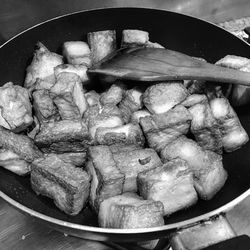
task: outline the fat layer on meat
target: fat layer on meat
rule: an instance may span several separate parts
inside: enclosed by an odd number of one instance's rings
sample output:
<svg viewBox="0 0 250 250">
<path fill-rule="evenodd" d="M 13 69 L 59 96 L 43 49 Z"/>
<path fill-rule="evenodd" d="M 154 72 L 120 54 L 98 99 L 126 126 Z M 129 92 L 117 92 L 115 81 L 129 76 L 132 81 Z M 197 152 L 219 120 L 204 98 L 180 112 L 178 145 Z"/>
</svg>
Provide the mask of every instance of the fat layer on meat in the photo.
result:
<svg viewBox="0 0 250 250">
<path fill-rule="evenodd" d="M 77 168 L 73 165 L 65 162 L 61 160 L 58 156 L 54 155 L 49 155 L 44 158 L 40 158 L 36 160 L 32 163 L 31 180 L 31 184 L 32 188 L 38 195 L 40 194 L 48 197 L 53 199 L 56 206 L 67 214 L 72 215 L 77 215 L 83 208 L 86 204 L 89 195 L 90 189 L 90 182 L 91 178 L 87 172 L 80 168 Z"/>
<path fill-rule="evenodd" d="M 178 159 L 174 159 L 156 168 L 139 173 L 138 178 L 138 182 L 139 192 L 141 196 L 145 199 L 157 201 L 161 201 L 164 206 L 164 215 L 169 215 L 177 211 L 188 207 L 196 203 L 197 199 L 197 194 L 194 187 L 193 174 L 185 160 Z"/>
<path fill-rule="evenodd" d="M 196 188 L 197 191 L 200 197 L 204 199 L 211 199 L 223 186 L 227 178 L 227 174 L 223 167 L 222 163 L 222 159 L 221 155 L 215 153 L 209 150 L 204 150 L 194 141 L 184 136 L 179 137 L 171 143 L 167 145 L 161 153 L 162 160 L 165 162 L 176 158 L 180 158 L 186 161 L 190 167 L 194 175 L 194 179 L 195 187 L 201 185 L 203 188 Z"/>
<path fill-rule="evenodd" d="M 219 124 L 222 135 L 222 143 L 223 147 L 226 152 L 231 152 L 241 147 L 248 142 L 249 138 L 244 128 L 243 128 L 237 115 L 226 98 L 216 98 L 210 101 L 210 105 L 213 115 L 218 122 Z"/>
<path fill-rule="evenodd" d="M 161 83 L 153 85 L 147 88 L 143 95 L 143 102 L 144 104 L 151 113 L 155 114 L 159 114 L 167 112 L 169 110 L 178 104 L 179 104 L 185 100 L 188 95 L 188 91 L 187 90 L 181 82 L 169 82 L 167 83 Z"/>
<path fill-rule="evenodd" d="M 52 97 L 53 101 L 57 107 L 60 115 L 62 119 L 68 119 L 70 120 L 83 118 L 82 117 L 87 108 L 87 102 L 85 98 L 83 88 L 79 76 L 73 73 L 67 72 L 63 72 L 58 75 L 55 85 L 50 89 L 50 96 Z"/>
<path fill-rule="evenodd" d="M 104 30 L 102 31 L 92 32 L 88 33 L 88 44 L 90 45 L 92 61 L 93 63 L 94 64 L 98 62 L 108 55 L 116 50 L 116 34 L 115 30 Z"/>
<path fill-rule="evenodd" d="M 163 212 L 163 206 L 161 202 L 157 201 L 147 200 L 143 200 L 138 196 L 134 194 L 128 193 L 124 193 L 124 194 L 111 197 L 103 201 L 100 206 L 100 210 L 98 216 L 99 226 L 106 228 L 119 228 L 123 229 L 144 228 L 156 227 L 164 225 Z"/>
<path fill-rule="evenodd" d="M 117 167 L 112 154 L 108 146 L 104 146 L 100 145 L 101 146 L 94 146 L 89 148 L 88 151 L 89 160 L 87 164 L 87 168 L 92 177 L 90 196 L 90 202 L 92 207 L 97 211 L 98 211 L 100 203 L 104 200 L 108 198 L 122 193 L 124 180 L 124 175 Z"/>
<path fill-rule="evenodd" d="M 20 86 L 15 85 L 11 82 L 9 82 L 0 87 L 0 125 L 15 132 L 19 132 L 25 130 L 33 121 L 31 104 L 29 98 L 29 94 L 28 90 Z"/>
<path fill-rule="evenodd" d="M 192 115 L 191 127 L 191 131 L 194 135 L 197 142 L 202 148 L 214 151 L 220 153 L 222 153 L 222 134 L 217 121 L 214 117 L 207 101 L 206 103 L 198 104 L 192 106 L 189 110 Z"/>
<path fill-rule="evenodd" d="M 125 179 L 123 188 L 123 192 L 136 192 L 137 190 L 137 184 L 136 180 L 139 173 L 145 170 L 148 170 L 160 166 L 162 163 L 158 155 L 153 149 L 146 148 L 144 149 L 137 149 L 115 153 L 114 152 L 113 157 L 118 169 L 122 172 L 121 173 L 125 174 Z"/>
<path fill-rule="evenodd" d="M 42 126 L 39 133 L 35 136 L 35 143 L 42 151 L 47 153 L 52 152 L 62 153 L 71 152 L 80 152 L 85 151 L 88 146 L 92 144 L 92 142 L 87 127 L 82 121 L 78 120 L 62 120 L 60 121 L 47 123 Z"/>
<path fill-rule="evenodd" d="M 24 87 L 29 88 L 30 88 L 34 85 L 37 80 L 37 79 L 41 79 L 46 80 L 50 82 L 54 82 L 55 81 L 54 70 L 55 67 L 61 64 L 63 64 L 63 57 L 55 53 L 49 51 L 41 42 L 37 43 L 37 48 L 34 53 L 33 59 L 31 63 L 27 68 L 26 73 L 26 77 L 24 83 Z"/>
<path fill-rule="evenodd" d="M 145 140 L 142 132 L 139 126 L 131 123 L 125 125 L 114 127 L 109 128 L 105 127 L 100 127 L 96 130 L 95 137 L 95 141 L 99 144 L 103 145 L 122 144 L 128 144 L 126 145 L 133 144 L 137 144 L 143 146 L 145 142 Z"/>
</svg>

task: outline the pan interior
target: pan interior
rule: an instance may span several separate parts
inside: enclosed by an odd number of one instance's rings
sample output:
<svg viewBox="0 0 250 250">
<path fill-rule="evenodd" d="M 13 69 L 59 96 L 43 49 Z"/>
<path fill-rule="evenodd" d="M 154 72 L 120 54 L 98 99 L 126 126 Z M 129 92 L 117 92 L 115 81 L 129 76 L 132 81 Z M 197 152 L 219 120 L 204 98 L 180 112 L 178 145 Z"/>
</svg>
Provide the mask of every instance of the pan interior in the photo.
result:
<svg viewBox="0 0 250 250">
<path fill-rule="evenodd" d="M 25 75 L 25 69 L 30 62 L 36 42 L 40 41 L 52 51 L 61 52 L 62 43 L 66 41 L 79 40 L 86 40 L 86 34 L 91 31 L 114 29 L 117 31 L 119 41 L 122 29 L 141 29 L 149 32 L 151 41 L 159 43 L 170 49 L 179 51 L 190 55 L 204 58 L 209 62 L 213 62 L 228 54 L 238 55 L 250 58 L 250 49 L 248 45 L 227 32 L 209 23 L 187 16 L 171 12 L 145 9 L 128 8 L 118 9 L 105 9 L 78 13 L 62 17 L 45 23 L 27 31 L 11 40 L 0 49 L 0 85 L 10 81 L 21 86 Z M 184 211 L 179 212 L 166 219 L 166 224 L 174 223 L 193 218 L 197 216 L 205 214 L 218 208 L 226 204 L 236 198 L 250 188 L 250 173 L 249 169 L 250 163 L 250 142 L 241 149 L 229 154 L 224 154 L 223 158 L 224 166 L 229 175 L 227 182 L 220 192 L 210 201 L 200 201 L 192 207 Z M 29 177 L 20 177 L 0 168 L 0 190 L 8 196 L 16 201 L 29 208 L 46 215 L 55 218 L 65 221 L 84 225 L 97 226 L 97 219 L 95 214 L 88 208 L 84 209 L 78 216 L 68 216 L 56 208 L 51 200 L 47 198 L 35 195 L 30 186 Z M 249 107 L 236 109 L 243 126 L 250 136 L 250 116 Z"/>
</svg>

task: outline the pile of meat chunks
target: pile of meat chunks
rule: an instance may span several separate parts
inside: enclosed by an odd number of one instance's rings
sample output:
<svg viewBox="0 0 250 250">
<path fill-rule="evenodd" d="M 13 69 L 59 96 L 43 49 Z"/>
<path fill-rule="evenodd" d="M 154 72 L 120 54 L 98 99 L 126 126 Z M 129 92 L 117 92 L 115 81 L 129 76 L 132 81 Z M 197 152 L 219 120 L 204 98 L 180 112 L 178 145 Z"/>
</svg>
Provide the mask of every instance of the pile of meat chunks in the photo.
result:
<svg viewBox="0 0 250 250">
<path fill-rule="evenodd" d="M 164 224 L 163 217 L 195 204 L 199 198 L 209 200 L 223 187 L 228 175 L 222 164 L 222 151 L 231 152 L 239 148 L 248 141 L 248 136 L 229 102 L 224 96 L 220 86 L 208 87 L 205 82 L 191 80 L 158 83 L 147 87 L 142 86 L 130 88 L 120 81 L 113 81 L 103 93 L 98 93 L 94 90 L 86 90 L 85 86 L 91 86 L 87 72 L 89 67 L 117 49 L 115 31 L 108 30 L 88 33 L 88 43 L 81 41 L 68 41 L 63 44 L 63 56 L 50 52 L 43 44 L 38 43 L 31 63 L 28 67 L 24 87 L 14 85 L 10 82 L 0 88 L 1 115 L 0 120 L 0 138 L 1 144 L 0 165 L 20 175 L 30 174 L 31 186 L 36 193 L 52 198 L 56 206 L 69 215 L 76 215 L 89 204 L 98 216 L 100 226 L 108 228 L 140 228 L 160 226 Z M 148 32 L 137 30 L 123 30 L 121 46 L 141 46 L 165 49 L 160 44 L 150 42 Z M 216 63 L 226 67 L 244 68 L 250 59 L 233 56 L 227 56 Z"/>
</svg>

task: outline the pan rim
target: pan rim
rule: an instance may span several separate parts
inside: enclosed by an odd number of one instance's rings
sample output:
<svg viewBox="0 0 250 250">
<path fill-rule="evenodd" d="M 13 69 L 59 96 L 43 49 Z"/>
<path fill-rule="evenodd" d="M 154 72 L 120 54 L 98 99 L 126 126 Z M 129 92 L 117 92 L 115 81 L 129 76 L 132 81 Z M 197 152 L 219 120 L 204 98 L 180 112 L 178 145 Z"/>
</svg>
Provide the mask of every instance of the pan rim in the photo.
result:
<svg viewBox="0 0 250 250">
<path fill-rule="evenodd" d="M 150 228 L 124 229 L 119 229 L 105 228 L 89 226 L 68 222 L 51 217 L 36 211 L 25 206 L 10 197 L 1 191 L 0 192 L 0 197 L 12 206 L 30 216 L 32 216 L 44 221 L 60 226 L 78 230 L 91 232 L 95 233 L 110 234 L 137 234 L 152 233 L 164 231 L 172 230 L 180 228 L 196 223 L 200 221 L 206 220 L 214 216 L 228 211 L 238 204 L 250 195 L 250 188 L 244 192 L 240 195 L 231 201 L 220 207 L 207 213 L 200 215 L 190 219 L 162 226 Z M 32 26 L 20 32 L 9 39 L 0 46 L 0 50 L 2 48 L 16 38 L 29 31 L 49 22 L 69 16 L 86 12 L 91 12 L 107 10 L 130 9 L 136 9 L 149 10 L 172 13 L 177 15 L 184 16 L 204 22 L 216 27 L 233 36 L 250 47 L 250 46 L 247 42 L 233 34 L 227 30 L 209 21 L 205 20 L 201 18 L 190 15 L 164 9 L 144 7 L 126 6 L 128 7 L 107 7 L 95 8 L 84 10 L 77 11 L 57 16 L 53 18 L 43 21 Z"/>
</svg>

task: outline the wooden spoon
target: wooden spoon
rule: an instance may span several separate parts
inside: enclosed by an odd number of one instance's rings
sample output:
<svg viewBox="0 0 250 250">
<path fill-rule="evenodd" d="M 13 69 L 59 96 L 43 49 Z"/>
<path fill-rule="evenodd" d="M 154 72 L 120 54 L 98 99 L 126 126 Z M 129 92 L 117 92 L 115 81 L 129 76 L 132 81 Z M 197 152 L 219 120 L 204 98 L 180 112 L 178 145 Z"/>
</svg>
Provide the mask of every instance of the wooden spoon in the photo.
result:
<svg viewBox="0 0 250 250">
<path fill-rule="evenodd" d="M 124 48 L 116 51 L 102 60 L 97 64 L 91 67 L 88 71 L 89 74 L 94 74 L 110 76 L 120 79 L 143 81 L 154 81 L 177 80 L 205 80 L 250 86 L 250 73 L 240 71 L 219 66 L 205 62 L 182 53 L 166 49 L 138 47 L 136 48 Z"/>
</svg>

